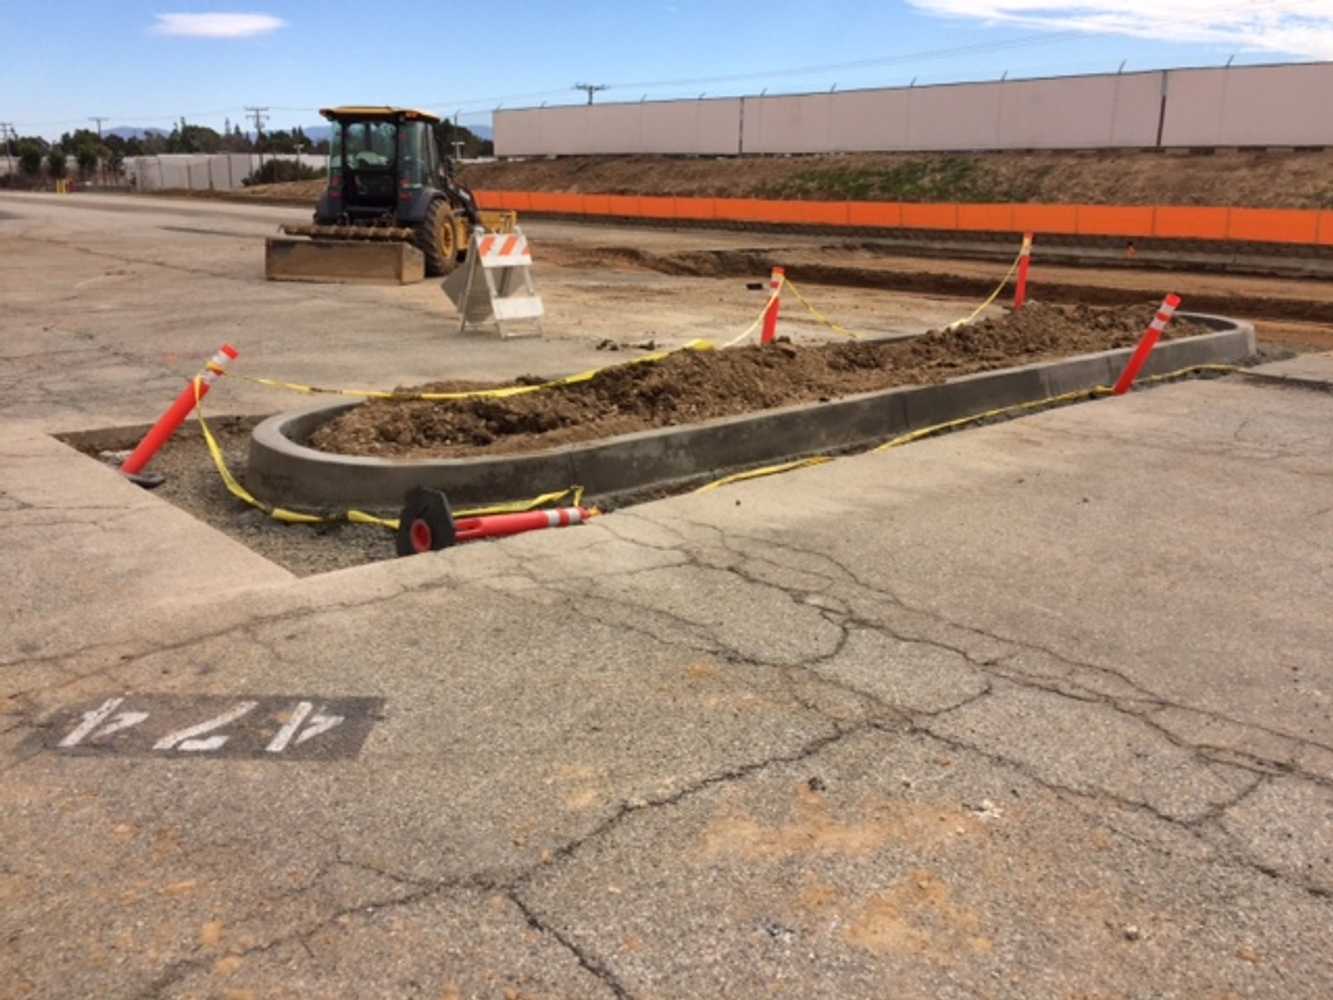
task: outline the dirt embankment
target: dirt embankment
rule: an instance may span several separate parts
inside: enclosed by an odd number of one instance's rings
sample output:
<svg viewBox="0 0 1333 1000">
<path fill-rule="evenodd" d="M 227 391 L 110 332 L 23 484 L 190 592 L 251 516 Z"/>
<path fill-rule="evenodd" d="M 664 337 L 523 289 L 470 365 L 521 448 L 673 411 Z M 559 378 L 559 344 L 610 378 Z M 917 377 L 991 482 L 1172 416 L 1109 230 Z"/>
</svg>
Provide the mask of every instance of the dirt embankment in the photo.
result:
<svg viewBox="0 0 1333 1000">
<path fill-rule="evenodd" d="M 579 157 L 472 164 L 463 168 L 462 179 L 474 189 L 826 200 L 933 202 L 1026 202 L 1108 204 L 1163 204 L 1309 208 L 1333 208 L 1333 152 L 1241 152 L 1194 155 L 1133 152 L 934 154 L 863 154 L 735 158 Z"/>
<path fill-rule="evenodd" d="M 837 397 L 896 386 L 935 383 L 954 376 L 1012 366 L 1048 358 L 1133 345 L 1149 323 L 1157 306 L 1113 310 L 1033 304 L 1017 314 L 899 342 L 858 342 L 799 347 L 785 343 L 712 352 L 679 351 L 658 363 L 622 365 L 606 369 L 589 381 L 504 399 L 481 398 L 440 402 L 371 400 L 317 430 L 311 444 L 328 452 L 386 457 L 441 457 L 467 455 L 480 449 L 505 453 L 539 450 L 569 443 Z M 1177 337 L 1206 332 L 1183 321 L 1169 329 Z M 455 391 L 454 385 L 434 384 L 402 391 Z"/>
<path fill-rule="evenodd" d="M 1239 152 L 1193 155 L 1132 152 L 936 154 L 858 154 L 741 158 L 573 157 L 467 164 L 460 171 L 462 181 L 474 189 L 588 193 L 859 201 L 1214 205 L 1268 208 L 1333 208 L 1333 152 Z M 320 180 L 251 187 L 242 196 L 259 200 L 314 202 L 324 185 Z"/>
</svg>

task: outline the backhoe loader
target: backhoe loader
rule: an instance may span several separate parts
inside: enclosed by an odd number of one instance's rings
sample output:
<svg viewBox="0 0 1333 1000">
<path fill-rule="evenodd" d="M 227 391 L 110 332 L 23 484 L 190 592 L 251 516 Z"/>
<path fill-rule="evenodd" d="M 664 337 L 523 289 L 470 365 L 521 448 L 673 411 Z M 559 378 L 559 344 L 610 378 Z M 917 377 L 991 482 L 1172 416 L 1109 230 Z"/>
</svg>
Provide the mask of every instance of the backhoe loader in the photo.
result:
<svg viewBox="0 0 1333 1000">
<path fill-rule="evenodd" d="M 442 154 L 433 128 L 441 119 L 426 112 L 404 108 L 353 106 L 322 109 L 320 114 L 332 123 L 328 183 L 318 202 L 311 225 L 283 225 L 287 238 L 269 238 L 266 249 L 266 276 L 271 280 L 346 282 L 408 283 L 447 274 L 466 259 L 471 232 L 479 227 L 492 232 L 511 232 L 517 223 L 515 212 L 481 212 L 471 192 L 454 178 L 452 162 Z"/>
</svg>

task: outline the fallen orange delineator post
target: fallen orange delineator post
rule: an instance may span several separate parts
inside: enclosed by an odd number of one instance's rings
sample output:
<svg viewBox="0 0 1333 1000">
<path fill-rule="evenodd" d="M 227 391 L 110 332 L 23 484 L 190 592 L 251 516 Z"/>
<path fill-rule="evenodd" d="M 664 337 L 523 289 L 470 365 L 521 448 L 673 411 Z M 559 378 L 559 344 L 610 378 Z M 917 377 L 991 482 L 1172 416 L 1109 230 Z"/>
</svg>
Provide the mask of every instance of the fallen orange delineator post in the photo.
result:
<svg viewBox="0 0 1333 1000">
<path fill-rule="evenodd" d="M 502 537 L 534 530 L 585 523 L 598 513 L 593 508 L 571 507 L 455 519 L 446 496 L 442 491 L 417 487 L 407 494 L 400 516 L 396 540 L 397 555 L 406 556 L 444 549 L 462 542 Z"/>
</svg>

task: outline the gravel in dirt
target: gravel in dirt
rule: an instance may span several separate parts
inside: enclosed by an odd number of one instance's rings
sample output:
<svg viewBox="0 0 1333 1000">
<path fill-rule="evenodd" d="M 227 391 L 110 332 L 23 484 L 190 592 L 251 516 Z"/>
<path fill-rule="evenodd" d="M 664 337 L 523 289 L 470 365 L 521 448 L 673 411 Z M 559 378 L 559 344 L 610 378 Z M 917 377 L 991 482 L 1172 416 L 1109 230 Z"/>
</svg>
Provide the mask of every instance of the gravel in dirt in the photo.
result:
<svg viewBox="0 0 1333 1000">
<path fill-rule="evenodd" d="M 450 457 L 472 454 L 525 452 L 660 427 L 671 426 L 899 386 L 931 384 L 953 377 L 1057 357 L 1130 346 L 1138 340 L 1157 309 L 1155 305 L 1113 310 L 1031 304 L 1021 312 L 907 340 L 850 342 L 804 346 L 782 343 L 717 351 L 680 351 L 657 363 L 609 367 L 588 381 L 506 399 L 479 398 L 451 402 L 370 400 L 315 431 L 310 444 L 327 452 L 394 458 Z M 1207 331 L 1181 321 L 1168 329 L 1168 336 L 1182 337 Z M 450 391 L 446 383 L 432 383 L 399 391 Z"/>
<path fill-rule="evenodd" d="M 305 576 L 356 566 L 396 556 L 393 534 L 382 527 L 341 522 L 317 526 L 284 524 L 230 496 L 214 466 L 196 421 L 188 421 L 152 460 L 147 471 L 165 476 L 165 482 L 153 491 L 154 496 L 173 504 L 296 575 Z M 243 480 L 251 430 L 263 418 L 209 417 L 209 426 L 222 446 L 229 468 Z M 130 449 L 138 442 L 146 428 L 115 428 L 62 435 L 65 441 L 91 457 L 107 460 L 103 454 Z M 397 517 L 397 510 L 370 511 L 384 516 Z"/>
</svg>

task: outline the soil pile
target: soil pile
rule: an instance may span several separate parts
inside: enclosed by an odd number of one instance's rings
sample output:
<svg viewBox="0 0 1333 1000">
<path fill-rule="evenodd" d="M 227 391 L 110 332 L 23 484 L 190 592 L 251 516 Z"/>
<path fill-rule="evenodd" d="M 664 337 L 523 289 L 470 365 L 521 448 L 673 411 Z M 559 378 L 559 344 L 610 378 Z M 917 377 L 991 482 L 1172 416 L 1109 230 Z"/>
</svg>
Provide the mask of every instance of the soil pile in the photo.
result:
<svg viewBox="0 0 1333 1000">
<path fill-rule="evenodd" d="M 1333 152 L 1308 150 L 1284 152 L 1249 150 L 1186 156 L 1134 151 L 994 153 L 862 153 L 800 156 L 726 157 L 604 156 L 541 158 L 462 164 L 461 180 L 475 190 L 489 190 L 821 200 L 933 202 L 1012 202 L 1242 206 L 1264 208 L 1333 208 Z M 325 183 L 318 180 L 254 186 L 238 193 L 245 199 L 314 204 Z"/>
<path fill-rule="evenodd" d="M 657 363 L 631 364 L 605 369 L 589 381 L 504 399 L 482 398 L 442 402 L 370 400 L 317 430 L 311 446 L 334 453 L 399 458 L 457 457 L 483 450 L 493 453 L 526 452 L 647 429 L 684 424 L 799 403 L 819 401 L 897 386 L 936 383 L 951 377 L 1064 356 L 1134 345 L 1156 312 L 1156 305 L 1112 310 L 1032 304 L 1016 314 L 902 341 L 849 342 L 799 347 L 788 343 L 713 351 L 680 351 Z M 1166 336 L 1182 337 L 1208 332 L 1191 324 L 1176 322 Z M 433 383 L 399 391 L 456 391 L 455 383 Z"/>
<path fill-rule="evenodd" d="M 1333 208 L 1333 152 L 1308 150 L 1277 152 L 1247 150 L 1187 156 L 1135 151 L 995 153 L 870 153 L 730 158 L 630 157 L 563 157 L 467 164 L 461 169 L 462 180 L 474 189 L 493 190 L 792 199 L 801 200 L 935 202 L 1011 202 L 1246 206 L 1260 208 Z"/>
</svg>

